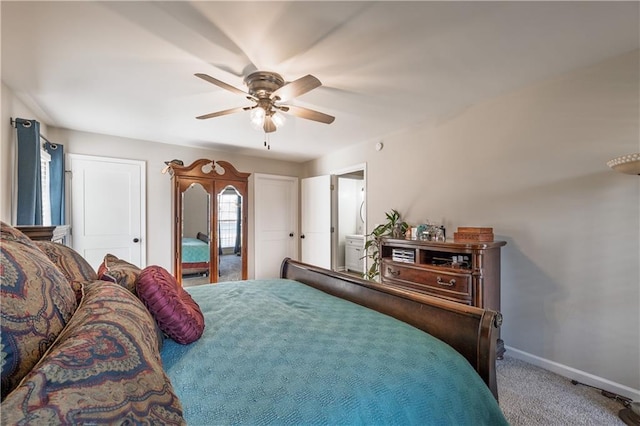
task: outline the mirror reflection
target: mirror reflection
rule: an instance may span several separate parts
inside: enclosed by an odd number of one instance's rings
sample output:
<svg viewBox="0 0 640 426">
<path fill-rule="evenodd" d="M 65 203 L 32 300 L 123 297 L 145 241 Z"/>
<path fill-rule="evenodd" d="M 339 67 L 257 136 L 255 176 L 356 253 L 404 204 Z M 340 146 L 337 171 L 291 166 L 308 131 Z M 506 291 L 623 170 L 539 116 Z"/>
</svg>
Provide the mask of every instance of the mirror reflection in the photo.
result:
<svg viewBox="0 0 640 426">
<path fill-rule="evenodd" d="M 181 249 L 182 261 L 182 274 L 183 282 L 188 282 L 192 284 L 209 282 L 210 242 L 210 205 L 209 194 L 201 184 L 193 183 L 182 195 L 182 245 Z"/>
<path fill-rule="evenodd" d="M 218 242 L 218 282 L 242 280 L 242 196 L 235 187 L 228 185 L 217 196 L 218 216 L 217 244 Z"/>
</svg>

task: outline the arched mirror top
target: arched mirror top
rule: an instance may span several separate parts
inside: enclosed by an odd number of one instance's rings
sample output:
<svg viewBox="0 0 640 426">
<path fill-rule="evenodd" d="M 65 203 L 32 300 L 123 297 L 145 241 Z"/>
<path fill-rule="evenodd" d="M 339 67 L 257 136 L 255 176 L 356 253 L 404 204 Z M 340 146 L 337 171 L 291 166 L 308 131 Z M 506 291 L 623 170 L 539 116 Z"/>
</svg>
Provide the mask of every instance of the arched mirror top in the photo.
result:
<svg viewBox="0 0 640 426">
<path fill-rule="evenodd" d="M 206 195 L 208 195 L 208 192 L 206 187 L 201 183 L 203 182 L 191 182 L 186 187 L 184 191 L 184 192 L 199 193 Z"/>
<path fill-rule="evenodd" d="M 231 195 L 232 194 L 240 196 L 242 196 L 242 194 L 240 192 L 234 185 L 230 184 L 229 184 L 221 190 L 218 194 L 219 195 L 227 194 Z"/>
<path fill-rule="evenodd" d="M 173 160 L 167 164 L 167 168 L 171 176 L 210 179 L 221 179 L 225 180 L 247 182 L 250 173 L 239 172 L 233 165 L 225 161 L 217 161 L 206 159 L 201 159 L 194 161 L 190 166 L 184 166 L 181 161 Z"/>
<path fill-rule="evenodd" d="M 206 192 L 210 192 L 213 185 L 211 181 L 209 181 L 197 178 L 192 178 L 185 176 L 181 178 L 177 183 L 178 189 L 179 187 L 180 192 L 184 192 L 188 191 L 196 185 L 202 188 Z"/>
</svg>

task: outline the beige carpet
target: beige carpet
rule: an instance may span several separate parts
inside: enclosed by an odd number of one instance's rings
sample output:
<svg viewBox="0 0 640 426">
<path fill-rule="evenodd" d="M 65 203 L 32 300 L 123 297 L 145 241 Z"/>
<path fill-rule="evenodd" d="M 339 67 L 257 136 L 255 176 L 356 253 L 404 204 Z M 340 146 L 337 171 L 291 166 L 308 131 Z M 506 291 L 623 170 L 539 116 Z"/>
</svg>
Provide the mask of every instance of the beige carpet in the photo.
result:
<svg viewBox="0 0 640 426">
<path fill-rule="evenodd" d="M 511 357 L 506 354 L 504 360 L 497 361 L 497 370 L 499 401 L 506 418 L 512 426 L 525 425 L 542 425 L 546 426 L 559 425 L 592 425 L 596 426 L 613 425 L 625 425 L 618 417 L 618 411 L 624 407 L 621 402 L 605 397 L 599 390 L 583 385 L 573 385 L 569 379 L 525 362 Z"/>
</svg>

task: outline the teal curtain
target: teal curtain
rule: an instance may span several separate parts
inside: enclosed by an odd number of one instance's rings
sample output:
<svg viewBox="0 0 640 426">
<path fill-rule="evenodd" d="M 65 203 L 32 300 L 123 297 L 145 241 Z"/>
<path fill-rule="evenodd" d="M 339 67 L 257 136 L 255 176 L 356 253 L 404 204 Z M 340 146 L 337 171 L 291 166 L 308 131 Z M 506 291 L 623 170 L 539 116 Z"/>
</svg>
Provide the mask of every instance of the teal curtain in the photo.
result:
<svg viewBox="0 0 640 426">
<path fill-rule="evenodd" d="M 17 225 L 42 225 L 42 199 L 41 195 L 40 148 L 40 126 L 38 121 L 18 118 L 15 121 L 17 132 L 18 163 L 17 172 L 18 193 L 17 196 Z"/>
<path fill-rule="evenodd" d="M 64 173 L 64 152 L 63 145 L 45 142 L 45 150 L 51 155 L 51 160 L 49 168 L 50 182 L 51 221 L 51 225 L 63 225 L 65 220 L 64 201 L 65 188 Z"/>
<path fill-rule="evenodd" d="M 43 225 L 42 205 L 41 146 L 41 138 L 46 141 L 44 148 L 52 158 L 49 167 L 49 179 L 50 183 L 49 194 L 51 205 L 51 225 L 63 225 L 65 221 L 64 201 L 65 197 L 64 166 L 64 150 L 62 145 L 49 142 L 40 135 L 40 123 L 32 119 L 15 118 L 15 125 L 17 132 L 17 214 L 16 225 Z"/>
</svg>

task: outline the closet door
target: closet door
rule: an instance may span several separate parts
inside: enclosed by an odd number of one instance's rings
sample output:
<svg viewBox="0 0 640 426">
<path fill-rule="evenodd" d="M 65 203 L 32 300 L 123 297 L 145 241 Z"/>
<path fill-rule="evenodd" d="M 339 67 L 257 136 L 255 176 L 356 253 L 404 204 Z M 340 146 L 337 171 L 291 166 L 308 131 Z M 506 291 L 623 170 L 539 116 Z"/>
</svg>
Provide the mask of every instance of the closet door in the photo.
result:
<svg viewBox="0 0 640 426">
<path fill-rule="evenodd" d="M 332 255 L 331 244 L 332 240 L 331 223 L 331 175 L 326 175 L 302 179 L 302 199 L 301 208 L 302 224 L 300 237 L 301 241 L 301 253 L 303 262 L 329 269 L 333 268 L 331 262 Z"/>
<path fill-rule="evenodd" d="M 298 259 L 298 177 L 293 177 L 259 174 L 254 176 L 255 244 L 255 252 L 253 257 L 255 264 L 255 278 L 258 279 L 279 277 L 281 264 L 284 258 Z"/>
<path fill-rule="evenodd" d="M 145 162 L 141 161 L 71 154 L 67 154 L 68 163 L 73 175 L 70 192 L 72 225 L 72 239 L 71 246 L 85 258 L 95 270 L 108 252 L 142 268 L 146 266 L 145 201 Z M 112 200 L 119 200 L 114 207 Z"/>
</svg>

